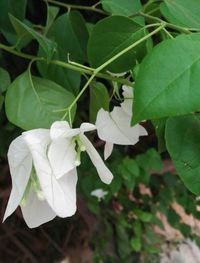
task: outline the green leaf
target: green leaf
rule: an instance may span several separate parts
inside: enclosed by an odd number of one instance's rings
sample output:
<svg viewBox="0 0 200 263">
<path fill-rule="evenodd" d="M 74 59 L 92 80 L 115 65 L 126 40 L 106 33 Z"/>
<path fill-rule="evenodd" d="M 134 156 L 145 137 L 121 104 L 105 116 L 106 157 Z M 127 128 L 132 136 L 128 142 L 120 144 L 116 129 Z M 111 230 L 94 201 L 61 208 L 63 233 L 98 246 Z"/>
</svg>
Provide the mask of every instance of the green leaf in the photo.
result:
<svg viewBox="0 0 200 263">
<path fill-rule="evenodd" d="M 200 9 L 200 4 L 199 0 L 173 0 L 165 0 L 163 1 L 165 2 L 160 5 L 160 9 L 163 15 L 169 22 L 185 27 L 191 27 L 200 28 L 200 15 L 199 17 Z"/>
<path fill-rule="evenodd" d="M 0 111 L 2 107 L 3 106 L 4 98 L 1 94 L 0 97 Z"/>
<path fill-rule="evenodd" d="M 121 175 L 119 175 L 117 174 L 114 179 L 113 179 L 111 184 L 109 186 L 111 190 L 112 194 L 114 194 L 118 192 L 118 190 L 119 192 L 122 185 L 122 180 Z"/>
<path fill-rule="evenodd" d="M 86 27 L 85 22 L 82 16 L 79 12 L 74 11 L 60 16 L 56 19 L 50 28 L 48 32 L 47 37 L 57 43 L 57 47 L 56 52 L 53 57 L 53 59 L 62 61 L 66 63 L 68 54 L 70 55 L 70 59 L 80 63 L 86 62 L 86 51 L 88 39 L 88 32 Z M 42 62 L 37 62 L 38 68 L 42 76 L 55 82 L 77 95 L 79 91 L 80 85 L 80 74 L 74 71 L 70 70 L 66 68 L 51 64 L 46 64 Z M 44 53 L 40 48 L 39 52 L 39 56 L 43 56 Z"/>
<path fill-rule="evenodd" d="M 140 70 L 136 80 L 135 88 L 133 125 L 134 124 L 141 120 L 148 119 L 155 119 L 169 116 L 182 115 L 187 114 L 200 109 L 200 91 L 199 87 L 200 77 L 199 71 L 200 67 L 200 34 L 192 34 L 188 36 L 184 35 L 172 40 L 166 40 L 156 46 L 153 50 L 143 61 L 140 66 Z"/>
<path fill-rule="evenodd" d="M 140 251 L 142 246 L 141 241 L 142 240 L 138 237 L 135 237 L 131 239 L 130 243 L 132 248 L 135 252 L 139 252 Z"/>
<path fill-rule="evenodd" d="M 14 16 L 10 15 L 10 19 L 13 26 L 19 38 L 19 39 L 28 38 L 30 37 L 37 40 L 37 41 L 45 53 L 48 61 L 52 58 L 53 54 L 54 53 L 56 48 L 56 44 L 52 41 L 48 39 L 43 35 L 39 33 L 33 29 L 29 27 L 16 18 Z"/>
<path fill-rule="evenodd" d="M 47 5 L 47 18 L 45 30 L 45 33 L 46 35 L 49 29 L 52 25 L 52 24 L 54 21 L 59 11 L 59 8 L 52 6 Z"/>
<path fill-rule="evenodd" d="M 103 19 L 95 25 L 90 37 L 88 44 L 88 55 L 90 63 L 95 69 L 120 52 L 146 35 L 146 30 L 141 26 L 127 17 L 119 16 L 114 15 L 107 18 Z M 118 73 L 127 71 L 131 69 L 136 63 L 136 61 L 140 61 L 146 52 L 146 42 L 143 42 L 134 48 L 117 59 L 107 66 L 106 69 L 112 72 Z"/>
<path fill-rule="evenodd" d="M 119 221 L 116 225 L 117 242 L 117 246 L 118 252 L 121 258 L 124 259 L 131 253 L 131 250 L 129 242 L 128 233 L 127 233 L 125 228 L 120 224 L 120 223 Z"/>
<path fill-rule="evenodd" d="M 141 11 L 142 7 L 141 2 L 140 0 L 101 0 L 102 6 L 104 10 L 114 15 L 130 16 L 140 11 Z M 134 21 L 139 23 L 143 25 L 144 24 L 144 20 L 143 18 L 138 16 L 134 18 Z"/>
<path fill-rule="evenodd" d="M 145 212 L 139 209 L 135 209 L 134 212 L 142 222 L 148 223 L 149 222 L 152 220 L 153 216 L 151 213 L 147 212 Z"/>
<path fill-rule="evenodd" d="M 98 82 L 92 82 L 90 86 L 90 122 L 95 123 L 97 114 L 100 109 L 103 108 L 103 109 L 108 111 L 109 109 L 109 95 L 106 87 L 102 83 Z"/>
<path fill-rule="evenodd" d="M 136 236 L 139 237 L 142 235 L 142 226 L 140 221 L 139 220 L 135 220 L 133 223 L 133 229 Z"/>
<path fill-rule="evenodd" d="M 158 149 L 160 153 L 165 151 L 166 150 L 165 139 L 165 128 L 166 120 L 168 119 L 164 118 L 162 119 L 157 119 L 152 121 L 153 124 L 156 132 L 156 134 L 158 141 Z"/>
<path fill-rule="evenodd" d="M 180 216 L 172 209 L 169 209 L 167 212 L 167 217 L 169 224 L 170 224 L 174 227 L 178 228 L 178 226 L 181 220 Z"/>
<path fill-rule="evenodd" d="M 8 118 L 10 122 L 26 130 L 37 128 L 49 128 L 54 121 L 59 120 L 64 116 L 64 112 L 56 112 L 56 110 L 62 109 L 67 107 L 71 104 L 75 97 L 69 92 L 64 89 L 60 86 L 53 82 L 45 79 L 30 76 L 28 70 L 17 78 L 14 81 L 9 87 L 7 92 L 5 101 L 6 113 Z M 72 120 L 75 113 L 75 108 L 72 114 Z"/>
<path fill-rule="evenodd" d="M 9 74 L 5 69 L 1 68 L 0 69 L 0 93 L 2 93 L 6 91 L 8 86 L 10 85 L 10 78 Z"/>
<path fill-rule="evenodd" d="M 98 216 L 99 216 L 101 211 L 100 212 L 99 202 L 98 204 L 98 199 L 96 198 L 90 198 L 88 202 L 87 201 L 87 206 L 90 211 L 94 214 Z"/>
<path fill-rule="evenodd" d="M 161 172 L 162 168 L 162 161 L 160 156 L 157 151 L 153 148 L 152 148 L 148 150 L 147 149 L 146 153 L 138 155 L 137 154 L 136 160 L 139 166 L 144 170 L 150 172 Z"/>
<path fill-rule="evenodd" d="M 1 0 L 0 3 L 0 30 L 4 35 L 9 42 L 15 42 L 15 38 L 13 28 L 10 22 L 9 15 L 10 14 L 23 21 L 25 17 L 25 15 L 27 0 Z"/>
<path fill-rule="evenodd" d="M 187 225 L 182 223 L 182 224 L 179 225 L 179 228 L 182 234 L 186 237 L 191 236 L 192 232 L 192 230 L 191 226 Z"/>
<path fill-rule="evenodd" d="M 129 189 L 133 189 L 135 187 L 135 183 L 136 179 L 139 175 L 140 174 L 140 170 L 138 165 L 136 161 L 134 159 L 124 158 L 122 162 L 119 165 L 117 170 L 120 175 L 121 175 L 124 180 L 124 182 L 125 186 Z"/>
<path fill-rule="evenodd" d="M 81 79 L 80 74 L 75 71 L 56 65 L 52 64 L 49 64 L 44 61 L 45 62 L 38 62 L 37 64 L 40 74 L 45 78 L 55 82 L 60 85 L 67 90 L 71 92 L 75 95 L 77 95 L 79 91 L 80 87 L 80 81 Z M 61 55 L 57 53 L 55 55 L 54 53 L 53 59 L 55 59 L 62 60 Z M 43 53 L 40 49 L 39 51 L 39 56 L 41 56 L 44 54 Z"/>
<path fill-rule="evenodd" d="M 166 142 L 167 148 L 172 159 L 175 167 L 177 171 L 187 188 L 196 195 L 200 195 L 200 142 L 199 138 L 200 130 L 200 119 L 199 115 L 188 115 L 184 116 L 169 118 L 166 124 Z"/>
<path fill-rule="evenodd" d="M 68 53 L 70 56 L 70 60 L 82 63 L 86 61 L 87 59 L 87 44 L 89 36 L 85 21 L 83 17 L 80 13 L 76 11 L 72 11 L 58 17 L 52 25 L 47 35 L 50 39 L 54 40 L 58 45 L 57 47 L 58 53 L 63 55 L 62 56 L 63 60 L 66 62 L 67 58 Z"/>
<path fill-rule="evenodd" d="M 51 64 L 49 64 L 44 61 L 45 62 L 38 62 L 37 64 L 40 74 L 45 78 L 53 81 L 60 85 L 67 90 L 71 92 L 75 95 L 77 95 L 79 91 L 80 87 L 81 78 L 80 74 L 73 70 L 67 69 L 68 68 L 63 68 L 59 66 Z M 59 56 L 59 54 L 55 54 L 53 57 L 53 59 L 63 60 Z M 42 57 L 42 52 L 40 52 L 39 53 Z"/>
<path fill-rule="evenodd" d="M 123 159 L 122 164 L 127 171 L 128 172 L 135 176 L 136 177 L 138 177 L 140 172 L 137 162 L 133 159 L 131 159 L 127 157 Z"/>
</svg>

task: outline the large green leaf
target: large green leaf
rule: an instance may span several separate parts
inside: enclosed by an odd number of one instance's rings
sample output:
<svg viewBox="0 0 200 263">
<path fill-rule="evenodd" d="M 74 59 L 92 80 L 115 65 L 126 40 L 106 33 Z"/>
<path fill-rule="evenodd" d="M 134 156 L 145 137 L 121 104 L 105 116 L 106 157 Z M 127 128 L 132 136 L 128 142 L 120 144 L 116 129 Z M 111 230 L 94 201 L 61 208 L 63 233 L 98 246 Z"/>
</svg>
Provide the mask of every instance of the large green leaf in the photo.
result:
<svg viewBox="0 0 200 263">
<path fill-rule="evenodd" d="M 103 109 L 108 111 L 109 109 L 109 95 L 107 89 L 102 83 L 98 82 L 92 82 L 90 86 L 90 122 L 95 123 L 97 114 L 100 109 L 103 108 Z"/>
<path fill-rule="evenodd" d="M 141 120 L 161 118 L 169 116 L 182 115 L 187 114 L 200 109 L 200 91 L 199 87 L 200 79 L 200 34 L 193 34 L 189 36 L 184 35 L 172 40 L 166 40 L 154 48 L 151 54 L 150 54 L 145 58 L 140 67 L 139 73 L 136 79 L 133 123 L 136 123 Z"/>
<path fill-rule="evenodd" d="M 57 43 L 57 48 L 53 58 L 66 62 L 68 54 L 70 55 L 70 59 L 80 63 L 86 62 L 86 53 L 88 38 L 88 32 L 86 27 L 85 22 L 82 16 L 79 12 L 74 11 L 66 14 L 62 15 L 56 19 L 50 28 L 47 35 L 48 38 L 51 39 Z M 80 85 L 80 74 L 74 71 L 64 68 L 50 64 L 38 63 L 38 67 L 40 72 L 44 77 L 54 81 L 76 94 L 78 93 Z M 40 48 L 39 54 L 42 56 L 44 54 Z"/>
<path fill-rule="evenodd" d="M 186 116 L 182 116 L 169 118 L 166 124 L 166 145 L 174 164 L 176 169 L 187 188 L 195 194 L 200 195 L 200 142 L 199 138 L 200 130 L 200 119 L 198 115 L 188 115 Z"/>
<path fill-rule="evenodd" d="M 0 69 L 0 93 L 1 93 L 5 92 L 7 88 L 10 84 L 10 78 L 9 74 L 5 69 L 1 68 Z"/>
<path fill-rule="evenodd" d="M 76 11 L 72 11 L 58 17 L 52 25 L 47 35 L 50 39 L 54 40 L 58 45 L 58 50 L 65 58 L 65 62 L 67 59 L 67 54 L 71 55 L 70 56 L 70 59 L 75 61 L 78 62 L 85 62 L 87 57 L 87 44 L 89 36 L 85 21 L 83 17 L 80 13 Z"/>
<path fill-rule="evenodd" d="M 115 55 L 146 35 L 146 30 L 141 26 L 130 19 L 126 17 L 120 16 L 114 15 L 116 16 L 111 16 L 102 20 L 95 25 L 89 40 L 88 45 L 88 55 L 91 66 L 96 68 L 103 64 Z M 143 42 L 128 52 L 123 55 L 105 68 L 113 72 L 123 72 L 131 69 L 136 63 L 136 61 L 141 59 L 144 55 L 146 51 L 146 42 Z"/>
<path fill-rule="evenodd" d="M 64 116 L 64 112 L 57 112 L 56 110 L 62 109 L 67 107 L 71 104 L 75 97 L 69 92 L 64 89 L 60 86 L 53 82 L 45 79 L 30 76 L 29 72 L 27 71 L 14 80 L 14 81 L 9 87 L 6 96 L 5 104 L 6 108 L 6 113 L 9 121 L 18 126 L 26 130 L 36 128 L 49 128 L 54 121 L 59 120 Z M 72 114 L 72 120 L 74 116 L 75 108 Z"/>
<path fill-rule="evenodd" d="M 19 38 L 19 39 L 30 38 L 36 39 L 39 44 L 40 47 L 42 48 L 46 55 L 48 61 L 49 60 L 52 58 L 54 51 L 55 53 L 56 46 L 55 42 L 54 42 L 47 38 L 43 35 L 39 33 L 30 27 L 29 27 L 16 18 L 14 16 L 10 15 L 10 19 L 13 26 Z"/>
<path fill-rule="evenodd" d="M 114 15 L 117 15 L 130 16 L 140 11 L 141 11 L 142 7 L 141 2 L 140 0 L 101 0 L 102 5 L 104 10 Z M 138 16 L 139 17 L 135 17 L 134 20 L 135 21 L 141 24 L 144 24 L 144 20 L 143 18 Z"/>
<path fill-rule="evenodd" d="M 181 26 L 188 27 L 193 27 L 200 28 L 200 1 L 198 0 L 164 0 L 164 3 L 161 4 L 160 8 L 163 15 L 166 19 L 172 23 L 177 24 Z"/>
</svg>

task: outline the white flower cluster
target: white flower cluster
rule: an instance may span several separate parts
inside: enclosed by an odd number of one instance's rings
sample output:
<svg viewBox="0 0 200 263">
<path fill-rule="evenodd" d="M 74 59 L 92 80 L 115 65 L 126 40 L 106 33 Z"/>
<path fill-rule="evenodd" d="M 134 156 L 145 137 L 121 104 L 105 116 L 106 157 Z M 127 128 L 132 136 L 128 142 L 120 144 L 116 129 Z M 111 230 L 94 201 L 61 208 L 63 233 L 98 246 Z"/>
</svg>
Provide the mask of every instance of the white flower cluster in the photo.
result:
<svg viewBox="0 0 200 263">
<path fill-rule="evenodd" d="M 105 159 L 109 157 L 113 148 L 113 144 L 130 145 L 134 145 L 139 140 L 139 136 L 147 135 L 146 130 L 138 124 L 133 127 L 130 127 L 132 111 L 133 89 L 129 87 L 123 87 L 124 102 L 119 107 L 115 107 L 111 113 L 107 112 L 102 109 L 99 110 L 97 117 L 96 125 L 88 123 L 82 123 L 80 128 L 72 129 L 66 121 L 58 121 L 52 124 L 51 129 L 36 129 L 25 132 L 11 143 L 8 152 L 8 159 L 12 180 L 12 190 L 4 217 L 4 220 L 12 214 L 20 204 L 22 213 L 27 224 L 31 229 L 51 220 L 56 216 L 63 217 L 68 217 L 73 215 L 76 211 L 76 195 L 77 173 L 77 167 L 81 162 L 81 152 L 86 151 L 97 170 L 100 178 L 105 184 L 110 184 L 113 178 L 111 171 L 106 166 L 98 153 L 92 144 L 84 134 L 86 132 L 96 130 L 100 139 L 106 141 L 104 154 Z"/>
</svg>

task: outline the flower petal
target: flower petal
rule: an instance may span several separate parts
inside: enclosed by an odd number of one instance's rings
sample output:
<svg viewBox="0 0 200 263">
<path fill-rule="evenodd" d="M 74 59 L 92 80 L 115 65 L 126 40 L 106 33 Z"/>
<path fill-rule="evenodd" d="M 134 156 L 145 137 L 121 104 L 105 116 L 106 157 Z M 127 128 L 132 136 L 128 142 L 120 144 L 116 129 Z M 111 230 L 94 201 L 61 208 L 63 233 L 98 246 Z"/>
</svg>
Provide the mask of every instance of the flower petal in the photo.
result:
<svg viewBox="0 0 200 263">
<path fill-rule="evenodd" d="M 99 201 L 105 197 L 108 193 L 109 192 L 102 190 L 104 189 L 95 189 L 97 190 L 94 190 L 90 193 L 92 197 L 93 196 L 97 197 Z"/>
<path fill-rule="evenodd" d="M 52 168 L 56 178 L 58 179 L 68 172 L 76 167 L 75 164 L 76 156 L 77 154 L 75 150 L 75 143 L 70 139 L 61 138 L 54 141 L 50 144 L 48 152 L 48 157 Z"/>
<path fill-rule="evenodd" d="M 50 139 L 49 136 L 49 132 L 41 129 L 37 129 L 25 134 L 24 137 L 30 150 L 32 154 L 34 166 L 39 180 L 42 191 L 48 203 L 52 209 L 58 216 L 62 217 L 66 217 L 70 216 L 75 213 L 74 208 L 74 195 L 69 201 L 70 192 L 67 197 L 65 192 L 62 187 L 62 183 L 58 183 L 63 180 L 66 180 L 67 175 L 63 176 L 62 178 L 58 180 L 55 177 L 51 168 L 50 164 L 46 155 L 48 144 Z M 72 184 L 70 179 L 70 186 L 73 185 L 73 193 L 75 186 L 76 180 L 76 176 L 73 171 L 73 176 L 74 180 Z M 70 204 L 73 200 L 73 205 Z M 71 171 L 69 174 L 71 175 Z"/>
<path fill-rule="evenodd" d="M 20 203 L 22 199 L 31 173 L 32 167 L 32 159 L 29 150 L 24 141 L 22 136 L 20 136 L 14 140 L 11 144 L 8 151 L 8 160 L 10 168 L 10 171 L 12 179 L 12 189 L 10 197 L 7 206 L 3 221 L 5 221 L 6 218 L 11 215 Z"/>
<path fill-rule="evenodd" d="M 39 226 L 45 223 L 50 221 L 56 217 L 56 215 L 55 213 L 48 204 L 46 200 L 39 200 L 36 194 L 37 193 L 34 193 L 32 189 L 30 189 L 26 203 L 24 206 L 21 206 L 22 213 L 25 221 L 29 228 L 34 228 Z"/>
<path fill-rule="evenodd" d="M 96 130 L 96 126 L 94 124 L 88 123 L 82 123 L 80 127 L 80 130 L 82 133 L 90 131 Z"/>
<path fill-rule="evenodd" d="M 121 106 L 121 107 L 126 114 L 130 117 L 132 117 L 132 108 L 133 100 L 131 99 L 126 99 L 120 104 Z"/>
<path fill-rule="evenodd" d="M 123 109 L 125 113 L 129 115 L 131 118 L 132 116 L 133 108 L 132 110 L 133 102 L 133 88 L 129 86 L 125 85 L 122 86 L 123 92 L 122 92 L 124 99 L 124 101 L 120 104 L 122 109 Z"/>
<path fill-rule="evenodd" d="M 85 135 L 80 135 L 80 138 L 85 147 L 88 154 L 92 162 L 96 168 L 100 178 L 104 183 L 109 184 L 110 184 L 113 178 L 113 176 L 111 172 L 106 166 L 98 153 L 92 144 Z"/>
<path fill-rule="evenodd" d="M 139 140 L 139 136 L 141 136 L 140 131 L 140 127 L 142 127 L 138 124 L 132 127 L 130 126 L 131 118 L 131 117 L 126 114 L 121 107 L 114 107 L 113 111 L 109 114 L 106 110 L 100 109 L 97 115 L 97 122 L 96 120 L 97 131 L 99 138 L 105 141 L 116 144 L 125 145 L 132 145 L 136 144 Z"/>
<path fill-rule="evenodd" d="M 71 216 L 74 214 L 75 214 L 77 208 L 76 205 L 76 186 L 78 178 L 77 176 L 77 172 L 76 168 L 72 170 L 64 176 L 58 180 L 58 182 L 63 191 L 64 194 L 67 201 L 67 207 L 64 209 L 66 209 L 68 214 L 67 216 Z"/>
<path fill-rule="evenodd" d="M 140 129 L 140 136 L 144 136 L 148 135 L 148 133 L 144 127 L 138 124 Z"/>
<path fill-rule="evenodd" d="M 57 121 L 53 123 L 50 129 L 50 135 L 52 140 L 55 140 L 61 138 L 70 138 L 79 134 L 80 130 L 78 129 L 71 129 L 67 121 Z"/>
<path fill-rule="evenodd" d="M 114 144 L 109 142 L 106 142 L 104 148 L 104 160 L 106 160 L 111 154 L 113 150 Z"/>
<path fill-rule="evenodd" d="M 122 92 L 124 99 L 128 98 L 129 99 L 133 99 L 133 88 L 129 86 L 125 85 L 122 86 L 123 92 Z"/>
</svg>

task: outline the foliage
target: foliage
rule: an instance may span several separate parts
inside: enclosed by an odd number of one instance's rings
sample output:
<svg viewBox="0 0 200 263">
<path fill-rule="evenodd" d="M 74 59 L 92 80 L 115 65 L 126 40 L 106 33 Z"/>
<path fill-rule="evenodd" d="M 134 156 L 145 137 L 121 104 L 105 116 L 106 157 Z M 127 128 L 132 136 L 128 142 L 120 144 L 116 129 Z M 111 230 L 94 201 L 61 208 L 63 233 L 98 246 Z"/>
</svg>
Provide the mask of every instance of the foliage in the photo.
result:
<svg viewBox="0 0 200 263">
<path fill-rule="evenodd" d="M 68 120 L 71 125 L 78 126 L 84 121 L 95 123 L 97 112 L 102 108 L 108 111 L 122 102 L 121 86 L 126 85 L 134 88 L 134 95 L 132 125 L 145 120 L 141 124 L 147 127 L 150 139 L 143 140 L 134 147 L 116 149 L 108 164 L 115 177 L 110 187 L 103 185 L 93 174 L 93 169 L 85 156 L 84 167 L 79 169 L 79 192 L 85 198 L 88 208 L 98 219 L 99 229 L 94 233 L 99 235 L 92 242 L 94 246 L 94 257 L 97 262 L 130 262 L 135 257 L 136 261 L 148 255 L 158 254 L 162 240 L 153 232 L 153 226 L 158 225 L 162 228 L 162 223 L 156 215 L 158 211 L 162 212 L 173 226 L 181 231 L 184 236 L 194 235 L 189 227 L 180 222 L 180 217 L 168 207 L 175 201 L 181 204 L 187 212 L 199 218 L 194 194 L 200 195 L 200 151 L 199 142 L 200 126 L 199 122 L 200 96 L 199 84 L 200 80 L 200 20 L 199 16 L 200 6 L 198 0 L 136 0 L 75 1 L 71 5 L 67 0 L 62 2 L 53 0 L 39 1 L 39 7 L 46 16 L 38 14 L 35 10 L 36 3 L 32 0 L 26 1 L 0 0 L 0 63 L 0 156 L 3 163 L 6 159 L 6 155 L 10 142 L 24 130 L 39 128 L 49 128 L 55 120 Z M 171 158 L 179 177 L 162 171 L 162 160 Z M 108 193 L 101 202 L 90 195 L 93 190 L 99 188 L 105 189 Z M 141 183 L 151 190 L 152 195 L 142 195 L 140 191 Z M 149 146 L 157 147 L 155 136 L 157 136 L 159 154 Z M 92 137 L 93 142 L 98 146 L 98 142 Z M 104 239 L 108 240 L 107 244 L 103 244 Z"/>
</svg>

